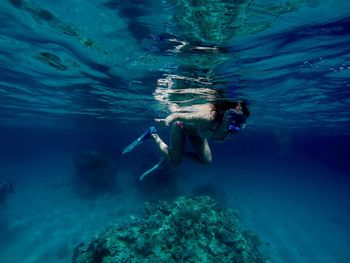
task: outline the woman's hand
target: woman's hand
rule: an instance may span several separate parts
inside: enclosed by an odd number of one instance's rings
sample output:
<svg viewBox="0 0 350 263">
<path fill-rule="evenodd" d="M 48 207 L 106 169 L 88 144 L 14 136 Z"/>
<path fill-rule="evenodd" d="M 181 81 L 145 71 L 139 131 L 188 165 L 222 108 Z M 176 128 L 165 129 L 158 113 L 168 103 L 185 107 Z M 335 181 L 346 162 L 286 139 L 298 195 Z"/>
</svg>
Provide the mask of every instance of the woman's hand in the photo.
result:
<svg viewBox="0 0 350 263">
<path fill-rule="evenodd" d="M 172 114 L 170 115 L 164 119 L 155 119 L 155 121 L 162 124 L 166 126 L 169 126 L 171 123 L 172 122 L 174 121 L 174 114 Z"/>
<path fill-rule="evenodd" d="M 166 121 L 166 119 L 155 119 L 155 121 L 164 125 L 168 126 L 169 125 Z"/>
</svg>

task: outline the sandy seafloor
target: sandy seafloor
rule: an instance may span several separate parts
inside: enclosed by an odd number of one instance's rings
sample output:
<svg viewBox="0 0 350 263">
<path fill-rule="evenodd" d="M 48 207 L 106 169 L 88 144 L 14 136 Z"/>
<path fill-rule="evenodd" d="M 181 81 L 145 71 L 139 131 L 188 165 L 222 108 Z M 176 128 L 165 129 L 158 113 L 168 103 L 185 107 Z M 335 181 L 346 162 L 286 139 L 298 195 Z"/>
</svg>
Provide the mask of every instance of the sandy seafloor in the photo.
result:
<svg viewBox="0 0 350 263">
<path fill-rule="evenodd" d="M 303 141 L 302 137 L 290 136 L 291 139 L 278 144 L 273 134 L 259 135 L 247 132 L 228 144 L 213 144 L 214 162 L 209 166 L 201 166 L 185 160 L 182 166 L 174 171 L 176 178 L 174 188 L 180 194 L 187 194 L 192 192 L 195 187 L 204 186 L 216 195 L 218 199 L 239 212 L 242 227 L 256 232 L 262 240 L 261 250 L 270 257 L 272 262 L 296 263 L 300 262 L 321 263 L 345 263 L 350 262 L 349 244 L 350 228 L 349 182 L 347 165 L 348 141 L 344 140 L 347 136 L 330 138 L 326 136 Z M 137 130 L 123 136 L 97 136 L 93 133 L 86 135 L 52 132 L 44 136 L 39 132 L 7 131 L 1 133 L 8 138 L 2 141 L 0 179 L 13 179 L 17 193 L 9 197 L 7 208 L 0 213 L 0 262 L 12 263 L 43 262 L 48 263 L 71 262 L 72 248 L 81 241 L 87 241 L 113 222 L 120 222 L 141 214 L 143 202 L 159 197 L 153 192 L 152 198 L 148 198 L 133 182 L 136 168 L 149 152 L 156 156 L 156 152 L 150 143 L 146 143 L 129 155 L 123 157 L 119 154 L 125 141 L 131 141 Z M 118 167 L 117 178 L 118 186 L 113 193 L 91 197 L 81 196 L 71 182 L 74 175 L 73 159 L 76 154 L 88 148 L 103 149 L 116 159 Z"/>
</svg>

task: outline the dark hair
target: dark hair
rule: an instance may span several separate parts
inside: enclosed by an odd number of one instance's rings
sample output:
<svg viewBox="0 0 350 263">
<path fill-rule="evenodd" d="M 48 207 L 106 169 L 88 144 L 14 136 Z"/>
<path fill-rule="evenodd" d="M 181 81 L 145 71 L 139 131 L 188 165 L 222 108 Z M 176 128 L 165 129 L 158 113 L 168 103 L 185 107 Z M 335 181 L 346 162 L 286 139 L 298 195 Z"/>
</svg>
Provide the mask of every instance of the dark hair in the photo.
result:
<svg viewBox="0 0 350 263">
<path fill-rule="evenodd" d="M 248 108 L 248 104 L 246 101 L 242 100 L 233 101 L 231 100 L 218 100 L 213 102 L 213 109 L 216 113 L 216 117 L 214 117 L 218 120 L 221 120 L 227 110 L 235 108 L 240 104 L 241 105 L 243 114 L 248 118 L 250 116 L 250 112 Z"/>
</svg>

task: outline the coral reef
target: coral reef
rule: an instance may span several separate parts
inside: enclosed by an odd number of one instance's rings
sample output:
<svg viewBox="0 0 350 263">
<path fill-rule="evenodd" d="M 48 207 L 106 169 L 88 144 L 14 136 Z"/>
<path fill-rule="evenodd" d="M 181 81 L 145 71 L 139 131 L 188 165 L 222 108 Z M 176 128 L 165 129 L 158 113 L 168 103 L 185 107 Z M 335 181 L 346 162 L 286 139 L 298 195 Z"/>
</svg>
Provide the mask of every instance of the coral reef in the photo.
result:
<svg viewBox="0 0 350 263">
<path fill-rule="evenodd" d="M 160 201 L 154 204 L 146 203 L 145 208 L 146 212 L 145 217 L 140 219 L 134 218 L 129 222 L 123 225 L 114 225 L 106 229 L 100 236 L 95 238 L 88 244 L 81 243 L 74 249 L 72 263 L 142 262 L 212 262 L 257 263 L 268 262 L 258 249 L 259 239 L 249 231 L 242 231 L 239 226 L 237 215 L 230 210 L 217 204 L 214 200 L 206 196 L 180 197 L 173 202 Z"/>
</svg>

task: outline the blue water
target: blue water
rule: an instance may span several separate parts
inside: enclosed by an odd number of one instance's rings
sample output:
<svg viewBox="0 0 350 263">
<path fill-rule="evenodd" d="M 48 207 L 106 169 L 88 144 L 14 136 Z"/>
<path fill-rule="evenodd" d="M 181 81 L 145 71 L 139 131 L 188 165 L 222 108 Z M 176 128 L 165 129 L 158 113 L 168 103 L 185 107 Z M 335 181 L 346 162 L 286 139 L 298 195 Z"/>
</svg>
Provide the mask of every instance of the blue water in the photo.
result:
<svg viewBox="0 0 350 263">
<path fill-rule="evenodd" d="M 200 5 L 195 0 L 69 1 L 41 1 L 1 0 L 0 6 L 0 181 L 13 180 L 16 193 L 8 195 L 7 206 L 0 209 L 0 262 L 71 262 L 72 249 L 80 242 L 89 240 L 113 222 L 120 222 L 141 214 L 143 202 L 161 199 L 171 199 L 179 195 L 195 193 L 208 193 L 239 212 L 242 226 L 256 232 L 262 240 L 261 250 L 275 262 L 350 263 L 349 243 L 350 229 L 349 158 L 350 152 L 350 4 L 346 1 L 297 0 L 293 1 L 236 1 L 212 0 Z M 154 118 L 166 117 L 172 103 L 182 106 L 210 101 L 215 98 L 247 99 L 252 114 L 244 131 L 224 145 L 211 142 L 214 162 L 209 166 L 201 166 L 186 159 L 179 168 L 169 170 L 169 180 L 152 175 L 140 185 L 136 177 L 159 160 L 159 154 L 151 142 L 145 143 L 127 156 L 121 156 L 122 149 L 153 123 Z M 86 192 L 83 186 L 74 182 L 76 171 L 74 160 L 84 152 L 90 150 L 102 152 L 110 157 L 116 166 L 116 186 L 111 190 Z M 156 126 L 166 141 L 170 131 L 165 127 Z"/>
</svg>

